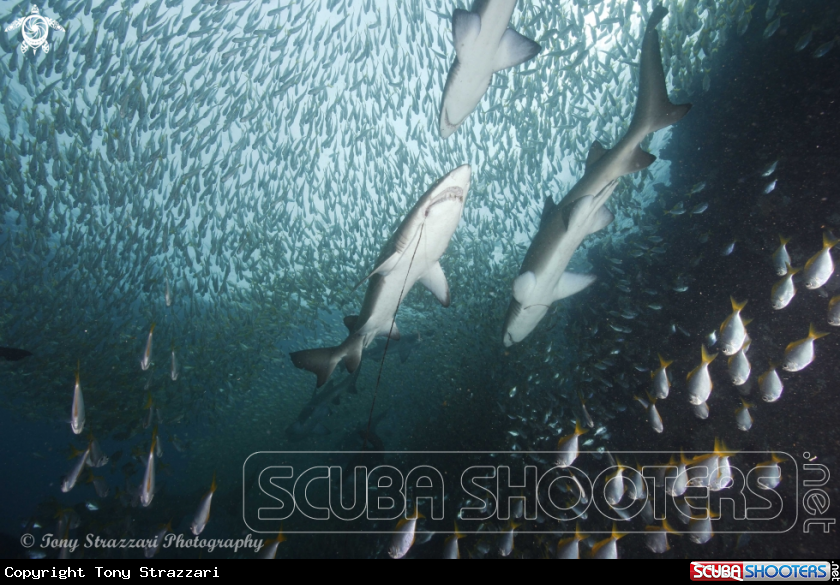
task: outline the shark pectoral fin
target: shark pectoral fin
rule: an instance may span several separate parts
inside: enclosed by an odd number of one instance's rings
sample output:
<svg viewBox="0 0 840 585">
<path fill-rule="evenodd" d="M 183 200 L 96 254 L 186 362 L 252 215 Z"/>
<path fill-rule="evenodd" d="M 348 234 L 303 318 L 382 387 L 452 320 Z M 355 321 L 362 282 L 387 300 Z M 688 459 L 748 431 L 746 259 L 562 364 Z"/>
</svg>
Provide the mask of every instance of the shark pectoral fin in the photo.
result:
<svg viewBox="0 0 840 585">
<path fill-rule="evenodd" d="M 472 45 L 479 35 L 481 28 L 481 22 L 479 14 L 461 9 L 455 9 L 453 13 L 452 22 L 453 38 L 456 54 L 459 59 L 463 61 L 464 53 L 469 51 L 468 46 Z"/>
<path fill-rule="evenodd" d="M 358 319 L 358 315 L 349 315 L 344 317 L 343 321 L 348 330 L 351 334 L 355 331 Z"/>
<path fill-rule="evenodd" d="M 596 141 L 591 145 L 586 161 L 585 166 L 585 170 L 589 170 L 591 166 L 603 157 L 608 151 L 600 142 Z"/>
<path fill-rule="evenodd" d="M 383 328 L 378 334 L 384 337 L 390 337 L 390 339 L 396 341 L 400 341 L 401 335 L 396 323 L 394 321 Z"/>
<path fill-rule="evenodd" d="M 496 53 L 493 65 L 494 71 L 500 71 L 507 68 L 516 66 L 529 60 L 536 56 L 541 50 L 541 46 L 534 41 L 524 36 L 509 28 L 503 35 Z"/>
<path fill-rule="evenodd" d="M 595 216 L 590 234 L 601 230 L 608 226 L 614 220 L 614 216 L 610 210 L 605 207 L 601 207 L 595 215 Z"/>
<path fill-rule="evenodd" d="M 646 168 L 656 161 L 656 157 L 650 153 L 643 151 L 639 145 L 633 151 L 632 155 L 623 161 L 620 171 L 623 174 L 630 174 Z"/>
<path fill-rule="evenodd" d="M 597 278 L 590 274 L 581 274 L 564 272 L 560 278 L 555 289 L 555 300 L 559 300 L 573 295 L 581 291 L 594 283 Z"/>
<path fill-rule="evenodd" d="M 420 277 L 419 282 L 425 287 L 438 299 L 442 306 L 449 307 L 451 302 L 449 286 L 441 266 L 439 262 L 435 262 L 424 275 Z"/>
<path fill-rule="evenodd" d="M 524 306 L 526 304 L 526 300 L 536 286 L 536 278 L 535 273 L 531 271 L 520 274 L 515 280 L 513 286 L 513 295 L 515 300 Z"/>
<path fill-rule="evenodd" d="M 342 346 L 327 348 L 312 349 L 295 352 L 290 354 L 292 360 L 296 368 L 305 369 L 316 374 L 317 378 L 317 387 L 319 388 L 325 384 L 331 375 L 339 361 L 344 357 L 343 344 Z"/>
</svg>

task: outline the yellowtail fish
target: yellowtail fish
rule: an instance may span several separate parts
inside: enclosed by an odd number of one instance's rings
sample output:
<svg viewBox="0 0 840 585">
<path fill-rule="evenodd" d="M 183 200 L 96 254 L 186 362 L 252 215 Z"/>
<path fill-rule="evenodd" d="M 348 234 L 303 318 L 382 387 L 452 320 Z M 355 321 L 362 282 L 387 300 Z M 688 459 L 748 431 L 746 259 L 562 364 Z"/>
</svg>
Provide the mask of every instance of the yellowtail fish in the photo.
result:
<svg viewBox="0 0 840 585">
<path fill-rule="evenodd" d="M 783 368 L 785 371 L 794 372 L 800 371 L 813 362 L 814 358 L 814 341 L 828 335 L 828 333 L 822 333 L 816 331 L 812 323 L 809 328 L 809 333 L 807 337 L 789 344 L 785 350 L 783 361 Z"/>
<path fill-rule="evenodd" d="M 167 534 L 172 532 L 171 521 L 163 526 L 156 532 L 151 544 L 143 550 L 145 558 L 153 558 L 159 551 Z"/>
<path fill-rule="evenodd" d="M 840 296 L 836 296 L 831 299 L 829 303 L 828 316 L 828 321 L 829 325 L 834 326 L 840 326 Z"/>
<path fill-rule="evenodd" d="M 443 559 L 459 559 L 461 558 L 458 541 L 466 535 L 460 533 L 456 523 L 454 534 L 447 538 L 444 544 Z"/>
<path fill-rule="evenodd" d="M 742 406 L 736 410 L 736 424 L 738 429 L 742 431 L 749 431 L 753 424 L 753 419 L 748 409 L 754 406 L 741 399 Z"/>
<path fill-rule="evenodd" d="M 140 488 L 140 502 L 143 507 L 148 507 L 151 503 L 155 493 L 155 446 L 157 442 L 157 431 L 153 431 L 152 443 L 149 452 L 142 485 Z"/>
<path fill-rule="evenodd" d="M 713 513 L 707 508 L 706 514 L 696 515 L 692 515 L 689 522 L 688 535 L 690 540 L 697 544 L 706 544 L 714 535 L 711 520 L 720 516 Z"/>
<path fill-rule="evenodd" d="M 733 385 L 737 386 L 741 386 L 745 384 L 749 378 L 751 370 L 751 365 L 748 360 L 746 353 L 752 343 L 748 340 L 737 353 L 728 359 L 728 369 Z"/>
<path fill-rule="evenodd" d="M 757 481 L 758 488 L 763 490 L 774 489 L 780 484 L 782 477 L 781 471 L 779 464 L 785 461 L 785 460 L 772 452 L 770 461 L 763 462 L 756 465 Z"/>
<path fill-rule="evenodd" d="M 154 405 L 151 393 L 149 393 L 147 401 L 143 409 L 148 409 L 148 413 L 144 421 L 143 428 L 146 429 L 150 427 L 152 423 L 153 419 L 154 411 Z"/>
<path fill-rule="evenodd" d="M 737 453 L 728 450 L 723 442 L 716 438 L 715 443 L 715 453 L 717 456 L 717 465 L 712 471 L 709 487 L 712 491 L 719 491 L 731 487 L 733 480 L 729 458 Z"/>
<path fill-rule="evenodd" d="M 611 507 L 617 506 L 623 497 L 625 491 L 625 487 L 623 474 L 624 466 L 617 460 L 615 461 L 616 471 L 607 478 L 606 484 L 604 490 L 604 495 L 607 502 Z"/>
<path fill-rule="evenodd" d="M 827 231 L 823 236 L 823 249 L 809 259 L 805 265 L 803 277 L 805 282 L 805 287 L 809 289 L 816 289 L 821 287 L 827 282 L 834 272 L 834 264 L 829 251 L 840 242 L 840 240 L 833 238 Z"/>
<path fill-rule="evenodd" d="M 735 354 L 742 346 L 746 337 L 746 323 L 742 319 L 740 315 L 741 310 L 747 305 L 746 301 L 740 304 L 732 297 L 730 297 L 733 312 L 723 323 L 720 328 L 721 336 L 720 335 L 721 351 L 727 356 Z"/>
<path fill-rule="evenodd" d="M 514 549 L 514 540 L 515 530 L 521 525 L 511 521 L 508 525 L 502 532 L 499 541 L 498 551 L 501 556 L 506 557 L 512 553 Z"/>
<path fill-rule="evenodd" d="M 762 400 L 766 402 L 774 402 L 780 398 L 783 390 L 783 384 L 776 370 L 776 365 L 772 362 L 770 362 L 768 370 L 758 378 L 759 387 Z"/>
<path fill-rule="evenodd" d="M 616 544 L 619 539 L 623 538 L 627 534 L 618 532 L 614 523 L 612 530 L 611 536 L 605 539 L 600 541 L 594 545 L 591 552 L 594 559 L 618 559 L 617 545 Z"/>
<path fill-rule="evenodd" d="M 556 465 L 562 468 L 572 465 L 579 453 L 579 444 L 578 437 L 584 434 L 588 431 L 581 426 L 580 421 L 576 421 L 575 431 L 571 434 L 562 438 L 558 441 Z"/>
<path fill-rule="evenodd" d="M 217 488 L 216 481 L 216 477 L 214 472 L 210 490 L 202 499 L 193 521 L 190 527 L 192 533 L 197 537 L 203 531 L 209 521 L 212 498 Z"/>
<path fill-rule="evenodd" d="M 679 532 L 669 525 L 667 520 L 663 520 L 662 526 L 645 526 L 645 544 L 654 554 L 661 554 L 670 550 L 670 548 L 667 537 L 669 533 L 679 535 Z"/>
<path fill-rule="evenodd" d="M 802 268 L 793 268 L 789 263 L 786 264 L 787 274 L 781 280 L 774 284 L 771 290 L 771 304 L 774 310 L 780 310 L 786 308 L 792 300 L 796 293 L 796 289 L 792 279 L 794 275 L 801 272 Z"/>
<path fill-rule="evenodd" d="M 647 410 L 649 424 L 654 431 L 658 433 L 662 433 L 664 429 L 661 417 L 658 412 L 655 405 L 657 399 L 647 394 L 647 400 L 638 396 L 633 397 Z"/>
<path fill-rule="evenodd" d="M 150 330 L 147 340 L 147 342 L 143 356 L 140 363 L 141 365 L 141 369 L 144 371 L 148 370 L 151 364 L 152 345 L 153 339 L 153 333 L 156 325 L 157 324 L 153 323 Z"/>
<path fill-rule="evenodd" d="M 396 527 L 388 553 L 391 558 L 398 559 L 402 558 L 407 554 L 414 543 L 416 534 L 416 528 L 418 520 L 424 517 L 415 509 L 414 514 L 410 517 L 400 519 Z"/>
<path fill-rule="evenodd" d="M 777 275 L 784 276 L 788 272 L 788 267 L 791 263 L 790 257 L 786 249 L 786 244 L 790 242 L 791 238 L 786 238 L 780 235 L 779 237 L 780 241 L 780 245 L 773 254 L 772 259 Z"/>
<path fill-rule="evenodd" d="M 679 497 L 683 495 L 687 489 L 688 477 L 686 470 L 686 465 L 691 461 L 686 459 L 682 451 L 678 462 L 673 456 L 669 459 L 668 468 L 665 474 L 665 484 L 666 494 L 675 497 Z"/>
<path fill-rule="evenodd" d="M 669 393 L 670 383 L 666 369 L 674 362 L 665 360 L 661 355 L 658 355 L 660 364 L 660 368 L 655 372 L 651 373 L 652 383 L 652 394 L 655 399 L 666 399 Z"/>
<path fill-rule="evenodd" d="M 687 377 L 688 385 L 689 402 L 693 405 L 699 405 L 706 402 L 713 388 L 713 384 L 708 371 L 708 366 L 717 356 L 717 354 L 709 355 L 704 345 L 701 345 L 701 364 L 689 373 Z"/>
<path fill-rule="evenodd" d="M 79 457 L 76 463 L 67 475 L 62 481 L 61 486 L 61 491 L 66 493 L 73 489 L 77 482 L 87 462 L 90 451 L 90 445 L 88 444 L 87 448 Z"/>
<path fill-rule="evenodd" d="M 281 528 L 276 538 L 266 542 L 264 544 L 258 555 L 258 559 L 275 559 L 278 548 L 280 544 L 286 541 L 286 539 Z"/>
<path fill-rule="evenodd" d="M 171 365 L 170 376 L 172 381 L 177 381 L 180 373 L 180 367 L 177 360 L 176 355 L 174 349 L 171 352 Z"/>
<path fill-rule="evenodd" d="M 74 391 L 74 396 L 72 405 L 71 418 L 70 422 L 73 433 L 77 435 L 82 433 L 85 423 L 85 409 L 83 395 L 80 383 L 80 373 L 77 367 Z"/>
<path fill-rule="evenodd" d="M 575 533 L 574 536 L 562 539 L 557 543 L 556 559 L 580 559 L 579 548 L 579 542 L 586 539 L 588 535 L 580 533 L 580 526 L 576 525 Z"/>
</svg>

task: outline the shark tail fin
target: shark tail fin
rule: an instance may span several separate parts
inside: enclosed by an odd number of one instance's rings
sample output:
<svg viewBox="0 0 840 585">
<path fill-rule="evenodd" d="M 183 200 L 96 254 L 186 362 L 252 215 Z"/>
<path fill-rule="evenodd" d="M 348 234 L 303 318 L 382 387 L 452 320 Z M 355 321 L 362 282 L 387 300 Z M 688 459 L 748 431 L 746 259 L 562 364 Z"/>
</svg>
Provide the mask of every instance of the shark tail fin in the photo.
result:
<svg viewBox="0 0 840 585">
<path fill-rule="evenodd" d="M 352 335 L 339 346 L 298 351 L 290 354 L 292 361 L 297 368 L 305 369 L 316 374 L 317 378 L 316 388 L 319 388 L 325 384 L 330 377 L 339 361 L 344 357 L 346 369 L 351 373 L 356 371 L 361 360 L 364 338 Z"/>
<path fill-rule="evenodd" d="M 660 46 L 660 39 L 656 27 L 669 12 L 659 4 L 650 16 L 646 29 L 642 47 L 638 103 L 631 126 L 639 128 L 646 135 L 674 124 L 684 117 L 691 108 L 692 104 L 684 104 L 678 105 L 671 103 L 668 97 Z"/>
</svg>

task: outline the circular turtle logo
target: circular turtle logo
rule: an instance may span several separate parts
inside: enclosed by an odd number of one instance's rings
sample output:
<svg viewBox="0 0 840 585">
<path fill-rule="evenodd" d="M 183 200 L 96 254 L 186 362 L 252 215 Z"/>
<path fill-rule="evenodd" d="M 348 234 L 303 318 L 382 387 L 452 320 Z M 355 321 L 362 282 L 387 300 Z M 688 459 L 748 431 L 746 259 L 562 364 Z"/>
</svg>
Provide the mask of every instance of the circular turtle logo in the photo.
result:
<svg viewBox="0 0 840 585">
<path fill-rule="evenodd" d="M 50 47 L 48 41 L 49 27 L 63 32 L 66 30 L 55 21 L 40 14 L 37 6 L 33 5 L 29 15 L 23 18 L 19 18 L 5 29 L 7 33 L 20 27 L 22 31 L 23 41 L 21 44 L 21 52 L 25 54 L 30 47 L 36 53 L 38 48 L 42 48 L 45 53 L 49 53 Z"/>
</svg>

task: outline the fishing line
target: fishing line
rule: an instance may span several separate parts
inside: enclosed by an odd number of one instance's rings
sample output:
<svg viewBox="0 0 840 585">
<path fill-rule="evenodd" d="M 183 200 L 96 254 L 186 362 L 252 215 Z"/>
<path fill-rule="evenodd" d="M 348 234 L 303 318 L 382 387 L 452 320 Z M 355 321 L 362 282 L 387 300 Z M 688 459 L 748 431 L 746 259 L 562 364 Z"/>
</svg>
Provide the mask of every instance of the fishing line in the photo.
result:
<svg viewBox="0 0 840 585">
<path fill-rule="evenodd" d="M 394 314 L 380 364 L 380 366 L 375 386 L 373 399 L 369 414 L 369 418 L 365 435 L 363 438 L 363 445 L 362 449 L 366 450 L 372 419 L 372 415 L 374 410 L 378 389 L 380 382 L 386 356 L 395 324 L 396 316 L 404 294 L 407 282 L 422 237 L 423 230 L 425 226 L 425 220 L 421 225 L 417 243 L 414 250 L 398 301 L 397 308 Z"/>
</svg>

